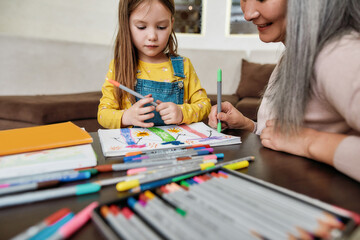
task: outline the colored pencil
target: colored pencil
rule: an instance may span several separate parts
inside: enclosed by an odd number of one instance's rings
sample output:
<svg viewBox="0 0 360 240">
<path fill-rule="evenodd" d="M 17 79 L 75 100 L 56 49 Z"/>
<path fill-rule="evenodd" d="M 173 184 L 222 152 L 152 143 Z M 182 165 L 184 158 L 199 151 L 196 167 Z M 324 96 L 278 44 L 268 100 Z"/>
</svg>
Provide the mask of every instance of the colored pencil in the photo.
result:
<svg viewBox="0 0 360 240">
<path fill-rule="evenodd" d="M 66 239 L 70 237 L 72 235 L 79 229 L 90 219 L 92 211 L 98 206 L 98 202 L 93 202 L 90 204 L 78 213 L 69 221 L 58 229 L 50 238 L 47 239 L 51 240 L 55 240 Z"/>
<path fill-rule="evenodd" d="M 128 232 L 131 236 L 131 239 L 138 240 L 146 239 L 146 236 L 143 236 L 137 232 L 137 229 L 128 221 L 127 221 L 125 217 L 121 212 L 118 206 L 114 205 L 110 205 L 109 208 L 111 212 L 114 216 L 115 218 L 122 226 L 126 228 Z"/>
<path fill-rule="evenodd" d="M 49 180 L 51 181 L 39 182 L 25 184 L 21 184 L 13 186 L 10 186 L 6 188 L 1 188 L 0 191 L 0 196 L 19 192 L 23 192 L 27 191 L 43 189 L 52 187 L 56 186 L 61 182 L 58 180 Z"/>
<path fill-rule="evenodd" d="M 160 160 L 171 159 L 179 157 L 194 156 L 207 155 L 213 152 L 213 148 L 204 148 L 200 149 L 178 149 L 174 151 L 166 153 L 154 154 L 135 155 L 135 156 L 124 157 L 124 162 L 137 161 L 147 161 L 154 160 L 152 161 Z"/>
<path fill-rule="evenodd" d="M 166 172 L 166 173 L 175 172 L 175 173 L 181 170 L 192 167 L 195 167 L 203 163 L 212 163 L 216 164 L 218 160 L 214 159 L 203 160 L 199 159 L 201 160 L 194 160 L 182 161 L 175 165 L 162 165 L 154 167 L 135 169 L 131 169 L 127 171 L 127 175 L 129 175 L 142 174 L 147 175 L 155 173 Z"/>
<path fill-rule="evenodd" d="M 131 211 L 128 207 L 125 207 L 121 209 L 121 212 L 130 223 L 136 228 L 138 233 L 143 234 L 141 235 L 145 237 L 142 239 L 159 240 L 160 240 L 160 237 L 156 235 L 152 229 L 147 226 L 144 222 L 140 220 L 138 216 Z"/>
<path fill-rule="evenodd" d="M 105 218 L 114 231 L 116 232 L 118 236 L 122 237 L 124 239 L 132 239 L 133 237 L 126 227 L 122 225 L 119 221 L 117 221 L 115 217 L 111 212 L 108 206 L 105 205 L 101 207 L 100 210 L 101 215 Z"/>
<path fill-rule="evenodd" d="M 201 163 L 210 162 L 217 163 L 217 159 L 216 155 L 208 155 L 208 157 L 204 157 L 206 158 L 200 156 L 199 158 L 195 157 L 196 158 L 189 158 L 185 160 L 177 160 L 177 163 L 175 164 L 157 165 L 158 166 L 137 168 L 127 170 L 127 175 L 132 175 L 149 171 L 154 171 L 158 170 L 171 168 L 175 168 L 179 166 L 183 166 L 185 165 L 197 163 L 197 164 Z"/>
<path fill-rule="evenodd" d="M 29 239 L 32 240 L 41 240 L 50 238 L 58 229 L 69 221 L 74 217 L 74 213 L 70 212 L 62 218 L 53 224 L 45 228 L 41 231 Z"/>
<path fill-rule="evenodd" d="M 8 187 L 23 184 L 42 182 L 47 181 L 54 180 L 58 180 L 61 182 L 69 182 L 81 180 L 88 179 L 90 178 L 92 173 L 95 170 L 89 169 L 85 170 L 78 171 L 72 170 L 71 170 L 55 172 L 40 174 L 23 177 L 20 177 L 5 179 L 0 182 L 0 189 L 6 187 Z"/>
<path fill-rule="evenodd" d="M 221 111 L 221 107 L 222 89 L 222 70 L 220 69 L 218 69 L 217 76 L 217 113 L 218 115 Z M 218 132 L 221 132 L 221 122 L 222 121 L 218 120 L 217 129 Z"/>
<path fill-rule="evenodd" d="M 99 184 L 89 183 L 79 184 L 75 186 L 63 187 L 52 189 L 42 190 L 33 192 L 18 194 L 11 195 L 0 198 L 0 208 L 22 204 L 30 203 L 40 201 L 70 196 L 80 195 L 93 193 L 99 191 L 101 187 Z"/>
<path fill-rule="evenodd" d="M 173 171 L 156 173 L 152 174 L 146 175 L 140 179 L 131 180 L 129 181 L 125 181 L 117 183 L 116 188 L 119 191 L 126 191 L 141 186 L 141 184 L 147 183 L 155 181 L 167 179 L 169 183 L 170 182 L 175 182 L 177 178 L 170 177 L 175 175 L 186 174 L 186 173 L 195 171 L 204 170 L 215 166 L 214 163 L 209 162 L 209 163 L 198 164 L 193 166 L 185 167 L 185 168 Z M 226 166 L 230 167 L 233 169 L 237 169 L 241 168 L 246 167 L 249 165 L 247 161 L 243 159 L 251 158 L 249 159 L 254 159 L 254 157 L 250 156 L 252 157 L 248 157 L 220 164 L 221 167 Z M 236 164 L 239 162 L 244 162 L 240 164 Z M 234 164 L 236 165 L 231 165 Z"/>
<path fill-rule="evenodd" d="M 169 181 L 172 181 L 171 175 L 172 176 L 180 174 L 183 174 L 194 171 L 203 170 L 210 167 L 214 166 L 214 163 L 202 163 L 204 164 L 199 164 L 196 166 L 191 166 L 191 167 L 180 170 L 175 173 L 174 172 L 168 173 L 164 172 L 166 173 L 161 172 L 160 174 L 153 173 L 155 174 L 148 175 L 139 179 L 132 180 L 128 181 L 125 181 L 117 183 L 116 188 L 119 191 L 126 191 L 139 186 L 142 184 L 167 178 L 168 178 Z"/>
<path fill-rule="evenodd" d="M 142 95 L 130 89 L 115 81 L 110 79 L 108 79 L 106 80 L 115 86 L 131 94 L 132 95 L 141 99 L 142 99 L 146 98 Z M 158 104 L 154 102 L 149 103 L 155 107 L 158 106 Z"/>
<path fill-rule="evenodd" d="M 49 216 L 40 222 L 27 229 L 27 230 L 12 238 L 12 240 L 23 240 L 28 239 L 34 236 L 42 230 L 48 226 L 49 226 L 53 224 L 63 217 L 71 212 L 70 209 L 66 208 L 62 208 Z"/>
<path fill-rule="evenodd" d="M 189 149 L 206 148 L 210 148 L 210 145 L 208 144 L 196 144 L 192 145 L 186 146 L 185 147 L 181 145 L 172 147 L 173 148 L 165 149 L 155 149 L 143 151 L 139 151 L 129 152 L 125 154 L 126 158 L 128 156 L 140 155 L 145 154 L 156 154 L 171 153 L 174 151 L 176 151 L 182 149 Z"/>
<path fill-rule="evenodd" d="M 156 230 L 158 232 L 166 239 L 181 239 L 181 233 L 175 232 L 177 231 L 173 229 L 177 227 L 168 223 L 170 222 L 165 218 L 159 215 L 153 214 L 155 213 L 151 211 L 151 209 L 146 208 L 146 203 L 142 201 L 138 201 L 136 200 L 132 197 L 131 197 L 127 199 L 128 205 L 140 216 L 148 221 L 152 223 L 152 225 Z"/>
</svg>

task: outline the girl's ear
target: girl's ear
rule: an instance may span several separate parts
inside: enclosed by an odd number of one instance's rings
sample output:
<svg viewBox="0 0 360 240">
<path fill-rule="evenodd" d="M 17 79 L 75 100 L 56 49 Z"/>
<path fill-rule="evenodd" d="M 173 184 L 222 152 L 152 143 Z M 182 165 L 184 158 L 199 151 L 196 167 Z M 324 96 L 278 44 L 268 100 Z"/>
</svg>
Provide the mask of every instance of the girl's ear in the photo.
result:
<svg viewBox="0 0 360 240">
<path fill-rule="evenodd" d="M 172 17 L 171 21 L 172 27 L 174 24 L 175 19 L 176 18 Z"/>
</svg>

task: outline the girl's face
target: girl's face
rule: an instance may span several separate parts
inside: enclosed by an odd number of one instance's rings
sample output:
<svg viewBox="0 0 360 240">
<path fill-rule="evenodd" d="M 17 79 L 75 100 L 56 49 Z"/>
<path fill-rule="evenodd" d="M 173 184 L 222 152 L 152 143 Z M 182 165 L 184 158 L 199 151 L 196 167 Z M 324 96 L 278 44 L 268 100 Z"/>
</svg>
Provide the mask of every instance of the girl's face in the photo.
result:
<svg viewBox="0 0 360 240">
<path fill-rule="evenodd" d="M 251 21 L 257 26 L 259 33 L 259 38 L 264 42 L 285 42 L 286 30 L 286 18 L 287 4 L 287 0 L 241 0 L 241 6 L 244 16 L 247 21 Z"/>
<path fill-rule="evenodd" d="M 172 30 L 174 20 L 171 15 L 171 13 L 159 0 L 154 0 L 152 1 L 145 1 L 138 6 L 130 15 L 129 22 L 132 41 L 138 52 L 139 59 L 146 62 L 157 63 L 167 61 L 167 58 L 163 51 L 166 47 Z"/>
</svg>

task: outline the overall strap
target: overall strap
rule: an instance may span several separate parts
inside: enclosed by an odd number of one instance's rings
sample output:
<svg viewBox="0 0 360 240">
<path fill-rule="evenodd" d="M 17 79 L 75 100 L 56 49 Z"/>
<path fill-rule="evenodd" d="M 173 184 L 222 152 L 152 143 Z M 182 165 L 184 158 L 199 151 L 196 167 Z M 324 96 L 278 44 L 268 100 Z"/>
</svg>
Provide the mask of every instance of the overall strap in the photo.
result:
<svg viewBox="0 0 360 240">
<path fill-rule="evenodd" d="M 184 66 L 183 57 L 179 56 L 175 57 L 176 56 L 170 56 L 171 62 L 172 62 L 172 66 L 174 71 L 174 75 L 178 77 L 185 78 L 184 71 Z"/>
</svg>

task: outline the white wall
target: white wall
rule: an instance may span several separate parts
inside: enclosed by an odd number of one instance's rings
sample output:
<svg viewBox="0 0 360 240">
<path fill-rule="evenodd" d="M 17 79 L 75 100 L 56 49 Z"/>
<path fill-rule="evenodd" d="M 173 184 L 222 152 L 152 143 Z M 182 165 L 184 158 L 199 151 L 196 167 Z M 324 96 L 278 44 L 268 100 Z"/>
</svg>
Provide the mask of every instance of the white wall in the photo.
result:
<svg viewBox="0 0 360 240">
<path fill-rule="evenodd" d="M 112 57 L 112 48 L 117 22 L 117 5 L 119 0 L 0 0 L 0 95 L 25 95 L 70 93 L 92 91 L 100 91 L 109 63 Z M 264 44 L 259 40 L 257 35 L 230 36 L 226 33 L 228 16 L 226 11 L 230 12 L 230 0 L 205 0 L 203 22 L 204 27 L 202 35 L 178 34 L 179 48 L 179 53 L 190 58 L 194 65 L 204 88 L 211 94 L 216 93 L 216 70 L 222 67 L 224 83 L 223 94 L 234 94 L 240 77 L 241 63 L 242 58 L 261 63 L 272 63 L 277 61 L 283 49 L 280 44 Z"/>
<path fill-rule="evenodd" d="M 118 0 L 0 0 L 0 33 L 13 35 L 47 39 L 52 39 L 85 43 L 92 43 L 106 45 L 112 45 L 117 24 L 117 8 Z M 249 53 L 253 50 L 261 49 L 262 50 L 282 50 L 281 44 L 265 44 L 260 41 L 257 35 L 251 35 L 229 36 L 227 33 L 227 27 L 229 19 L 231 0 L 202 0 L 205 2 L 204 7 L 203 24 L 204 26 L 202 35 L 186 34 L 178 34 L 179 48 L 189 49 L 236 50 L 244 50 Z"/>
<path fill-rule="evenodd" d="M 105 77 L 112 54 L 109 47 L 100 44 L 78 43 L 53 40 L 29 38 L 5 35 L 0 34 L 0 95 L 26 95 L 49 94 L 58 94 L 100 91 L 102 85 L 105 80 Z"/>
<path fill-rule="evenodd" d="M 111 45 L 116 26 L 117 0 L 0 0 L 0 32 L 5 34 L 36 38 L 60 40 L 84 43 L 91 43 L 107 45 Z"/>
</svg>

